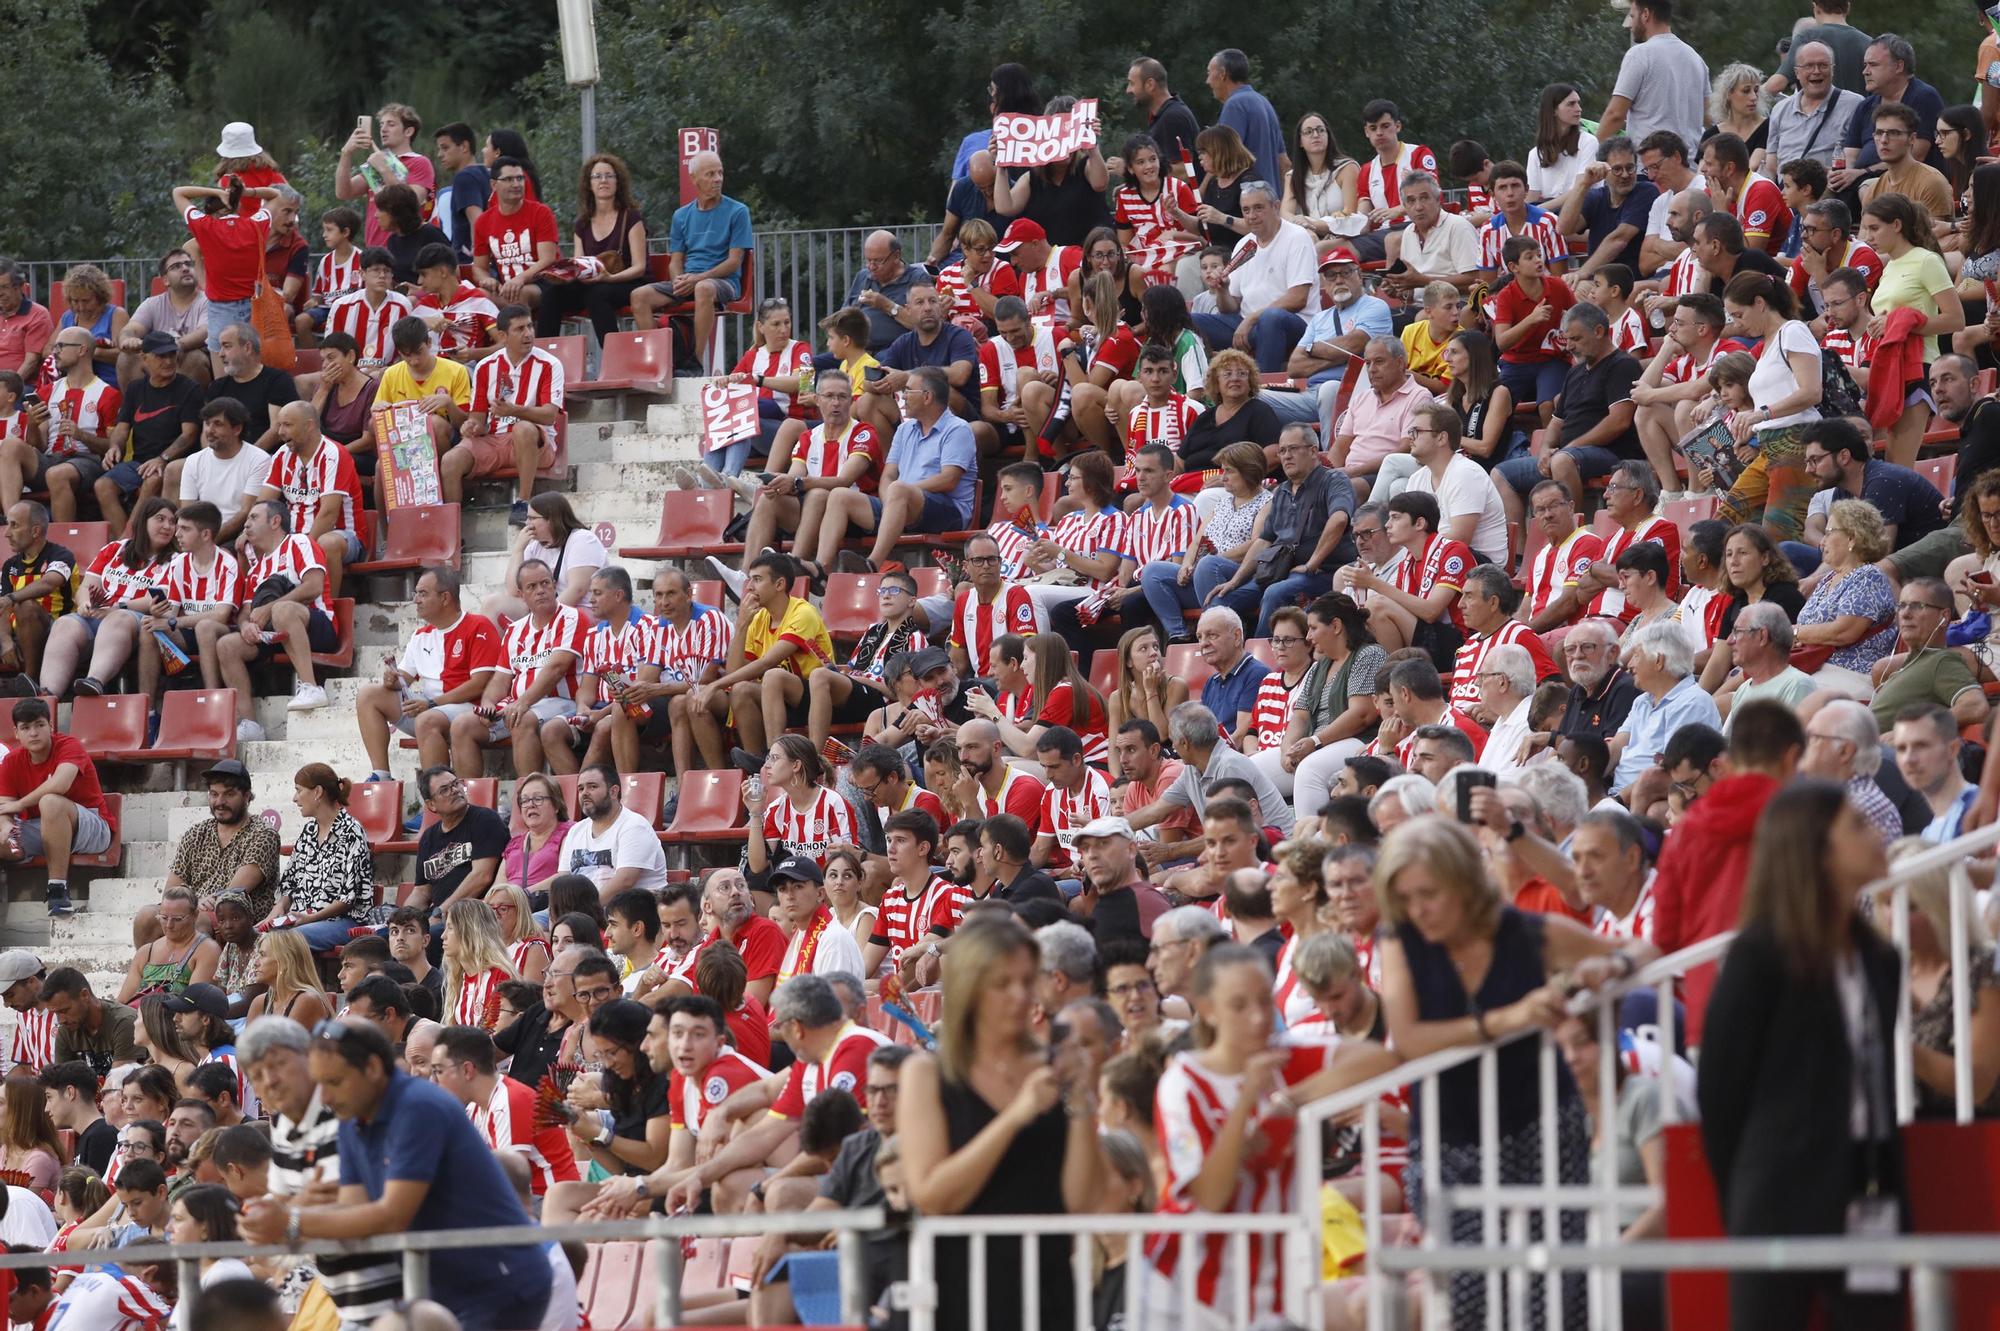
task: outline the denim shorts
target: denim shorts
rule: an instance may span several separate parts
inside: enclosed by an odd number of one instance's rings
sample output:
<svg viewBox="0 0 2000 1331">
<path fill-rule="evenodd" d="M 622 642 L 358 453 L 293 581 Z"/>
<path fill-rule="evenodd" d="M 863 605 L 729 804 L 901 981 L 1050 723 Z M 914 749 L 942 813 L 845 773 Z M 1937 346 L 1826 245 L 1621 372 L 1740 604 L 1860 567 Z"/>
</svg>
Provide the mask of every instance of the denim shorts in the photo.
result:
<svg viewBox="0 0 2000 1331">
<path fill-rule="evenodd" d="M 235 301 L 218 302 L 211 300 L 206 304 L 206 325 L 208 333 L 208 348 L 212 351 L 218 346 L 221 333 L 229 327 L 239 324 L 249 325 L 251 321 L 252 300 L 247 299 Z"/>
</svg>

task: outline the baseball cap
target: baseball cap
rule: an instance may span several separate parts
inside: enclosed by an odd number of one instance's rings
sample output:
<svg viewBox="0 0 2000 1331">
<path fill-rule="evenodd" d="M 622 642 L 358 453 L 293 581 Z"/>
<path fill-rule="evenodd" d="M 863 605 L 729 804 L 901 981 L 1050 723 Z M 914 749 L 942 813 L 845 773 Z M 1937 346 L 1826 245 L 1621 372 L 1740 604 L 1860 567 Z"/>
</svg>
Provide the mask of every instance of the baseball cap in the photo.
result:
<svg viewBox="0 0 2000 1331">
<path fill-rule="evenodd" d="M 1048 238 L 1043 227 L 1029 218 L 1021 217 L 1015 219 L 1008 227 L 1000 242 L 995 245 L 994 250 L 997 254 L 1008 254 L 1025 242 L 1044 241 Z"/>
<path fill-rule="evenodd" d="M 823 883 L 823 875 L 818 865 L 812 858 L 796 854 L 780 862 L 770 871 L 769 880 L 774 883 L 780 880 L 788 880 L 818 884 Z"/>
<path fill-rule="evenodd" d="M 214 763 L 202 773 L 205 783 L 221 780 L 235 782 L 247 790 L 251 784 L 251 777 L 245 765 L 240 761 L 233 759 L 223 759 Z"/>
<path fill-rule="evenodd" d="M 939 669 L 950 666 L 950 656 L 942 648 L 932 647 L 924 647 L 910 654 L 909 668 L 919 679 Z"/>
<path fill-rule="evenodd" d="M 1342 264 L 1358 265 L 1360 261 L 1355 251 L 1345 245 L 1336 245 L 1320 261 L 1319 270 L 1322 271 L 1331 266 Z"/>
<path fill-rule="evenodd" d="M 162 1005 L 168 1012 L 176 1015 L 197 1011 L 226 1020 L 228 1016 L 229 1002 L 227 995 L 217 986 L 205 983 L 189 984 L 180 995 L 166 995 L 162 1000 Z"/>
<path fill-rule="evenodd" d="M 177 355 L 180 349 L 177 339 L 169 333 L 155 331 L 145 334 L 140 349 L 143 354 L 164 355 Z"/>
<path fill-rule="evenodd" d="M 0 953 L 0 994 L 19 982 L 41 973 L 44 965 L 34 953 L 24 950 L 10 950 Z"/>
<path fill-rule="evenodd" d="M 1075 841 L 1119 837 L 1135 841 L 1135 834 L 1129 820 L 1122 816 L 1104 816 L 1092 820 L 1075 833 Z"/>
</svg>

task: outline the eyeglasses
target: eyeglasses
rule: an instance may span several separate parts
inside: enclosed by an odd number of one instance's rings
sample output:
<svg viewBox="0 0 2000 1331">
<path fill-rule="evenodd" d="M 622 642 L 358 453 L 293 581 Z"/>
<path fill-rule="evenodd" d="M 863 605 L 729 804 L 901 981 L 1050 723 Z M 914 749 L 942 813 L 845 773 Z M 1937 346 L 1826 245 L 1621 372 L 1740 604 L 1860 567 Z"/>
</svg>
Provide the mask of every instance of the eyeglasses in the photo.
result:
<svg viewBox="0 0 2000 1331">
<path fill-rule="evenodd" d="M 543 795 L 518 796 L 515 803 L 520 807 L 533 807 L 550 805 L 554 802 L 547 796 Z"/>
<path fill-rule="evenodd" d="M 973 556 L 963 556 L 961 563 L 967 565 L 975 565 L 997 564 L 1002 561 L 999 555 Z"/>
<path fill-rule="evenodd" d="M 1125 984 L 1107 987 L 1107 994 L 1114 999 L 1121 999 L 1156 992 L 1154 984 L 1149 980 L 1141 980 Z"/>
<path fill-rule="evenodd" d="M 1891 139 L 1909 137 L 1911 132 L 1905 129 L 1889 128 L 1878 128 L 1873 131 L 1873 137 L 1877 139 Z"/>
<path fill-rule="evenodd" d="M 883 1097 L 897 1095 L 900 1087 L 895 1082 L 882 1085 L 865 1085 L 865 1093 L 871 1097 Z"/>
<path fill-rule="evenodd" d="M 1304 636 L 1292 635 L 1274 635 L 1268 640 L 1273 647 L 1280 647 L 1303 644 L 1305 640 Z"/>
<path fill-rule="evenodd" d="M 575 996 L 580 1000 L 586 1002 L 598 1002 L 607 1000 L 618 991 L 615 987 L 609 985 L 587 989 L 579 987 L 575 989 Z"/>
<path fill-rule="evenodd" d="M 1900 611 L 1913 611 L 1924 609 L 1941 612 L 1948 612 L 1951 608 L 1934 604 L 1927 601 L 1918 600 L 1916 601 L 1899 601 L 1896 608 Z"/>
</svg>

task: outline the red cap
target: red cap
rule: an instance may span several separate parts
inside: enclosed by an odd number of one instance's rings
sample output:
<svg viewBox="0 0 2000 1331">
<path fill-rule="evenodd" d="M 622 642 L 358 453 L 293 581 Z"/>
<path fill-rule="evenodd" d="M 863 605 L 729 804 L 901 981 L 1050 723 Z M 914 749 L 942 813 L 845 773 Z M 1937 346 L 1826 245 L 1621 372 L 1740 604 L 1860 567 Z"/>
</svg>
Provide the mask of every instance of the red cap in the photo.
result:
<svg viewBox="0 0 2000 1331">
<path fill-rule="evenodd" d="M 1337 264 L 1350 264 L 1359 265 L 1358 255 L 1350 247 L 1339 245 L 1333 248 L 1320 260 L 1319 269 L 1323 272 L 1327 267 Z"/>
<path fill-rule="evenodd" d="M 1008 227 L 1000 242 L 995 245 L 995 253 L 1008 254 L 1025 242 L 1047 240 L 1046 232 L 1039 224 L 1025 217 L 1017 217 Z"/>
</svg>

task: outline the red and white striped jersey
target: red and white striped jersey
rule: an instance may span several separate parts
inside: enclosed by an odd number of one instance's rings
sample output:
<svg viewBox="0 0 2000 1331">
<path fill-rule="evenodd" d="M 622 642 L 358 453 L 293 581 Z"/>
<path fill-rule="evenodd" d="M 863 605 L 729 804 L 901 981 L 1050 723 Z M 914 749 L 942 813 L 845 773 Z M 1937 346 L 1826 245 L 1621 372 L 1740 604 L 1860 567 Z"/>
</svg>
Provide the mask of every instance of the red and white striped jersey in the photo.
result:
<svg viewBox="0 0 2000 1331">
<path fill-rule="evenodd" d="M 1046 262 L 1040 270 L 1024 272 L 1003 255 L 989 272 L 990 289 L 995 296 L 1015 295 L 1023 298 L 1032 317 L 1051 318 L 1058 324 L 1066 324 L 1071 314 L 1064 292 L 1069 279 L 1082 265 L 1082 246 L 1051 244 Z M 1036 301 L 1045 295 L 1052 299 L 1038 309 Z"/>
<path fill-rule="evenodd" d="M 1021 818 L 1024 823 L 1036 826 L 1043 797 L 1044 782 L 1011 764 L 1003 763 L 1003 779 L 998 791 L 989 796 L 981 785 L 977 788 L 976 795 L 981 819 L 1009 813 Z"/>
<path fill-rule="evenodd" d="M 18 407 L 6 417 L 0 417 L 0 440 L 15 438 L 26 439 L 29 418 L 25 408 Z"/>
<path fill-rule="evenodd" d="M 1114 193 L 1113 206 L 1115 226 L 1132 232 L 1126 248 L 1142 248 L 1153 245 L 1179 228 L 1180 224 L 1169 205 L 1176 205 L 1182 212 L 1193 214 L 1199 203 L 1190 185 L 1178 176 L 1164 175 L 1158 194 L 1150 201 L 1145 199 L 1135 183 L 1122 184 Z"/>
<path fill-rule="evenodd" d="M 1051 783 L 1045 786 L 1042 796 L 1040 821 L 1036 829 L 1037 835 L 1052 835 L 1058 843 L 1050 861 L 1050 868 L 1068 868 L 1071 864 L 1076 834 L 1093 820 L 1111 815 L 1114 810 L 1109 783 L 1104 774 L 1094 768 L 1086 766 L 1080 788 L 1072 791 Z"/>
<path fill-rule="evenodd" d="M 1145 503 L 1128 516 L 1127 553 L 1137 567 L 1142 569 L 1150 563 L 1180 560 L 1192 545 L 1200 527 L 1200 511 L 1194 501 L 1174 493 L 1164 509 Z"/>
<path fill-rule="evenodd" d="M 535 1119 L 536 1097 L 535 1090 L 509 1076 L 499 1075 L 485 1105 L 467 1104 L 468 1117 L 495 1151 L 510 1150 L 518 1152 L 530 1166 L 532 1194 L 544 1197 L 552 1183 L 578 1181 L 581 1175 L 565 1129 L 553 1123 L 537 1128 Z"/>
<path fill-rule="evenodd" d="M 893 809 L 881 805 L 875 806 L 878 819 L 884 822 L 893 814 L 913 810 L 919 810 L 929 813 L 936 821 L 940 829 L 948 828 L 953 821 L 937 795 L 913 783 L 906 783 L 904 797 L 899 806 Z"/>
<path fill-rule="evenodd" d="M 1065 550 L 1087 557 L 1099 557 L 1107 552 L 1125 558 L 1129 549 L 1129 523 L 1125 514 L 1116 507 L 1106 507 L 1093 513 L 1079 509 L 1065 515 L 1051 530 L 1049 540 Z M 1090 586 L 1100 589 L 1113 579 L 1091 579 Z"/>
<path fill-rule="evenodd" d="M 537 952 L 542 954 L 545 963 L 552 958 L 552 946 L 549 939 L 538 937 L 531 937 L 518 940 L 508 945 L 509 962 L 519 974 L 526 978 L 528 971 L 527 960 Z"/>
<path fill-rule="evenodd" d="M 588 630 L 584 619 L 574 607 L 559 605 L 547 624 L 537 627 L 531 614 L 513 622 L 506 631 L 503 644 L 504 670 L 513 676 L 508 701 L 517 701 L 532 684 L 537 674 L 556 652 L 567 651 L 574 657 L 551 697 L 573 699 L 578 660 L 582 657 Z"/>
<path fill-rule="evenodd" d="M 1538 615 L 1566 588 L 1574 588 L 1600 555 L 1602 548 L 1601 538 L 1588 528 L 1577 528 L 1559 545 L 1544 545 L 1529 563 L 1526 593 L 1529 616 Z M 1575 623 L 1583 616 L 1583 605 L 1579 602 L 1566 623 Z"/>
<path fill-rule="evenodd" d="M 826 786 L 814 787 L 811 806 L 795 806 L 783 789 L 773 789 L 762 820 L 763 833 L 767 844 L 783 841 L 789 853 L 808 856 L 823 868 L 828 852 L 834 844 L 859 845 L 855 811 L 843 795 Z"/>
<path fill-rule="evenodd" d="M 1395 572 L 1395 581 L 1398 588 L 1421 599 L 1427 599 L 1440 585 L 1462 591 L 1465 575 L 1475 563 L 1470 550 L 1463 543 L 1432 534 L 1420 554 L 1406 556 Z M 1459 598 L 1453 598 L 1448 613 L 1454 627 L 1464 630 Z"/>
<path fill-rule="evenodd" d="M 1008 583 L 1003 585 L 999 596 L 990 602 L 980 601 L 976 589 L 969 586 L 959 593 L 954 606 L 951 645 L 965 651 L 975 676 L 990 677 L 992 673 L 992 645 L 995 639 L 1010 633 L 1027 636 L 1037 632 L 1038 622 L 1033 602 L 1025 585 Z"/>
<path fill-rule="evenodd" d="M 1679 533 L 1674 524 L 1663 517 L 1655 515 L 1644 520 L 1636 530 L 1618 529 L 1606 540 L 1599 561 L 1614 565 L 1620 555 L 1637 543 L 1650 541 L 1664 545 L 1669 572 L 1667 596 L 1677 599 L 1680 593 L 1679 578 Z M 1614 586 L 1600 591 L 1589 608 L 1589 614 L 1612 616 L 1629 621 L 1637 615 L 1636 609 L 1628 605 L 1621 590 Z"/>
<path fill-rule="evenodd" d="M 1359 167 L 1356 184 L 1356 193 L 1368 202 L 1369 208 L 1391 208 L 1401 213 L 1400 186 L 1402 176 L 1409 171 L 1424 171 L 1436 176 L 1438 169 L 1436 155 L 1425 145 L 1400 143 L 1397 158 L 1393 166 L 1385 166 L 1379 156 L 1371 157 Z"/>
<path fill-rule="evenodd" d="M 970 292 L 986 289 L 995 270 L 992 266 L 976 277 L 967 277 L 962 259 L 939 269 L 937 277 L 937 286 L 947 318 L 954 319 L 967 316 L 981 317 L 982 312 Z"/>
<path fill-rule="evenodd" d="M 308 537 L 294 534 L 285 536 L 270 555 L 260 555 L 253 560 L 242 585 L 245 602 L 254 595 L 256 588 L 270 577 L 282 575 L 298 583 L 312 570 L 326 571 L 322 556 L 316 543 Z M 331 610 L 323 580 L 320 593 L 313 602 L 314 607 L 331 616 Z"/>
<path fill-rule="evenodd" d="M 1159 1208 L 1164 1214 L 1188 1214 L 1197 1210 L 1191 1187 L 1241 1092 L 1241 1078 L 1209 1072 L 1196 1053 L 1180 1053 L 1169 1062 L 1156 1091 L 1156 1125 L 1169 1175 Z M 1198 1236 L 1184 1243 L 1176 1237 L 1150 1236 L 1147 1251 L 1161 1274 L 1175 1281 L 1181 1261 L 1196 1262 L 1196 1295 L 1211 1308 L 1234 1307 L 1238 1285 L 1247 1286 L 1247 1306 L 1253 1319 L 1279 1312 L 1283 1271 L 1282 1242 L 1270 1236 L 1251 1235 L 1247 1247 L 1247 1269 L 1240 1269 L 1232 1253 L 1235 1240 L 1222 1236 Z M 1289 1114 L 1267 1113 L 1255 1110 L 1245 1135 L 1250 1147 L 1240 1165 L 1231 1202 L 1219 1210 L 1233 1214 L 1278 1215 L 1291 1211 L 1296 1119 Z M 1281 1045 L 1289 1054 L 1280 1074 L 1286 1086 L 1299 1083 L 1328 1066 L 1335 1046 L 1320 1040 Z"/>
<path fill-rule="evenodd" d="M 1719 338 L 1697 364 L 1692 354 L 1686 354 L 1671 360 L 1662 368 L 1662 384 L 1682 384 L 1704 376 L 1719 357 L 1730 352 L 1745 350 L 1744 344 L 1735 338 Z"/>
<path fill-rule="evenodd" d="M 129 569 L 121 557 L 126 541 L 114 540 L 102 547 L 87 570 L 87 575 L 99 578 L 99 603 L 109 606 L 117 606 L 147 598 L 153 587 L 166 588 L 167 557 L 155 557 L 138 569 Z"/>
<path fill-rule="evenodd" d="M 451 1010 L 451 1024 L 477 1027 L 492 1032 L 497 1025 L 500 996 L 498 986 L 513 978 L 505 969 L 495 966 L 477 975 L 463 976 Z"/>
<path fill-rule="evenodd" d="M 1000 550 L 1003 577 L 1012 578 L 1019 576 L 1029 547 L 1037 540 L 1048 538 L 1050 530 L 1048 525 L 1039 521 L 1032 521 L 1032 535 L 1030 524 L 998 517 L 986 530 L 986 534 L 994 539 Z"/>
<path fill-rule="evenodd" d="M 337 298 L 359 290 L 361 285 L 360 246 L 351 246 L 346 257 L 342 259 L 337 251 L 328 251 L 318 262 L 310 290 L 310 304 L 315 307 L 329 305 Z"/>
<path fill-rule="evenodd" d="M 782 350 L 775 352 L 762 343 L 744 353 L 734 368 L 734 373 L 753 376 L 753 383 L 756 378 L 787 378 L 796 376 L 812 358 L 812 348 L 804 341 L 793 340 Z M 804 405 L 796 395 L 760 386 L 757 390 L 759 398 L 773 401 L 792 418 L 801 419 L 804 415 Z"/>
<path fill-rule="evenodd" d="M 45 1008 L 32 1007 L 16 1013 L 16 1024 L 8 1066 L 9 1073 L 19 1070 L 35 1073 L 54 1062 L 54 1046 L 57 1024 L 54 1014 Z"/>
<path fill-rule="evenodd" d="M 323 435 L 318 448 L 310 459 L 303 459 L 289 444 L 275 452 L 263 484 L 275 490 L 288 506 L 292 534 L 310 534 L 323 497 L 338 493 L 342 499 L 337 529 L 355 533 L 358 514 L 364 505 L 358 474 L 351 453 Z"/>
<path fill-rule="evenodd" d="M 957 928 L 970 898 L 968 890 L 939 875 L 933 875 L 914 901 L 900 880 L 893 881 L 881 902 L 871 943 L 888 945 L 891 966 L 898 963 L 904 951 L 934 930 L 946 934 Z"/>
<path fill-rule="evenodd" d="M 844 434 L 836 438 L 829 438 L 827 425 L 823 423 L 813 426 L 794 455 L 794 461 L 803 461 L 806 477 L 838 478 L 846 462 L 858 451 L 865 452 L 871 463 L 856 485 L 864 493 L 875 493 L 886 458 L 886 452 L 877 432 L 867 423 L 851 419 Z"/>
<path fill-rule="evenodd" d="M 562 366 L 555 356 L 542 348 L 531 346 L 526 357 L 516 365 L 504 350 L 481 361 L 474 370 L 470 412 L 489 414 L 488 430 L 496 435 L 511 427 L 516 418 L 510 415 L 493 414 L 496 403 L 502 400 L 530 407 L 552 406 L 561 409 L 564 404 L 564 376 Z"/>
<path fill-rule="evenodd" d="M 1133 407 L 1128 415 L 1129 455 L 1149 443 L 1160 443 L 1179 453 L 1182 441 L 1201 415 L 1201 407 L 1184 394 L 1175 391 L 1164 405 L 1155 406 L 1143 401 Z"/>
<path fill-rule="evenodd" d="M 1596 907 L 1593 912 L 1592 931 L 1598 935 L 1611 938 L 1652 940 L 1654 927 L 1653 874 L 1649 872 L 1631 911 L 1623 917 L 1614 916 L 1607 908 Z"/>
<path fill-rule="evenodd" d="M 1643 318 L 1636 307 L 1629 306 L 1613 321 L 1611 331 L 1617 349 L 1627 352 L 1643 361 L 1649 342 L 1648 335 Z"/>
<path fill-rule="evenodd" d="M 1313 1019 L 1320 1016 L 1316 1004 L 1293 970 L 1293 962 L 1302 939 L 1296 934 L 1284 942 L 1277 959 L 1273 995 L 1275 1005 L 1287 1029 L 1296 1031 L 1313 1023 Z"/>
<path fill-rule="evenodd" d="M 1690 245 L 1676 257 L 1670 266 L 1662 294 L 1668 297 L 1676 297 L 1695 293 L 1705 289 L 1706 275 Z"/>
<path fill-rule="evenodd" d="M 692 1077 L 684 1077 L 678 1069 L 670 1069 L 669 1105 L 671 1128 L 698 1133 L 708 1113 L 739 1089 L 770 1076 L 770 1071 L 733 1049 L 725 1047 L 719 1051 L 716 1058 Z"/>
<path fill-rule="evenodd" d="M 1478 703 L 1476 677 L 1491 649 L 1501 645 L 1517 645 L 1526 650 L 1532 661 L 1537 683 L 1560 673 L 1540 636 L 1519 620 L 1507 619 L 1490 637 L 1468 637 L 1457 650 L 1454 668 L 1449 684 L 1448 700 L 1456 706 L 1469 709 Z"/>
<path fill-rule="evenodd" d="M 337 299 L 329 308 L 326 328 L 328 332 L 343 332 L 355 338 L 358 345 L 360 363 L 365 368 L 375 368 L 388 364 L 396 355 L 389 331 L 396 321 L 412 314 L 414 307 L 407 297 L 393 290 L 386 292 L 379 305 L 371 304 L 365 291 L 358 289 Z"/>
<path fill-rule="evenodd" d="M 490 344 L 489 334 L 498 314 L 497 306 L 480 288 L 469 282 L 461 281 L 447 303 L 431 293 L 425 292 L 417 302 L 418 308 L 438 310 L 443 316 L 443 322 L 434 329 L 434 349 L 440 354 L 484 347 Z"/>
<path fill-rule="evenodd" d="M 59 458 L 88 454 L 92 451 L 80 439 L 59 437 L 57 429 L 58 419 L 73 423 L 83 434 L 107 436 L 117 418 L 122 402 L 120 390 L 93 376 L 86 385 L 77 386 L 65 378 L 52 385 L 46 400 L 50 417 L 44 425 L 44 452 Z"/>
<path fill-rule="evenodd" d="M 772 1106 L 771 1114 L 796 1121 L 816 1096 L 827 1090 L 846 1090 L 866 1109 L 866 1065 L 876 1050 L 891 1043 L 888 1037 L 871 1028 L 850 1022 L 841 1029 L 827 1058 L 816 1063 L 801 1059 L 793 1063 L 787 1082 Z"/>
<path fill-rule="evenodd" d="M 1822 341 L 1823 349 L 1836 352 L 1847 369 L 1865 368 L 1872 364 L 1873 355 L 1879 340 L 1864 333 L 1858 338 L 1847 329 L 1829 326 Z"/>
<path fill-rule="evenodd" d="M 662 680 L 669 683 L 696 681 L 710 664 L 726 660 L 732 632 L 731 624 L 718 608 L 694 602 L 688 624 L 678 629 L 670 621 L 656 617 L 652 621 L 648 660 L 662 669 Z"/>
<path fill-rule="evenodd" d="M 653 634 L 648 618 L 634 606 L 625 623 L 616 627 L 607 622 L 595 622 L 589 629 L 581 656 L 579 674 L 601 676 L 607 672 L 616 672 L 632 678 L 639 665 L 647 661 Z"/>
<path fill-rule="evenodd" d="M 175 1308 L 135 1276 L 103 1270 L 83 1270 L 73 1276 L 61 1296 L 35 1325 L 45 1331 L 163 1331 Z"/>
<path fill-rule="evenodd" d="M 1480 269 L 1493 272 L 1504 267 L 1503 256 L 1505 242 L 1518 235 L 1536 240 L 1549 266 L 1562 262 L 1567 258 L 1567 246 L 1560 229 L 1556 212 L 1530 204 L 1520 231 L 1512 230 L 1503 214 L 1497 213 L 1479 232 L 1481 249 Z"/>
<path fill-rule="evenodd" d="M 184 552 L 174 555 L 167 566 L 166 583 L 169 598 L 179 604 L 184 615 L 197 615 L 226 606 L 239 606 L 248 601 L 250 588 L 245 585 L 243 568 L 236 555 L 226 548 L 216 547 L 206 571 L 198 567 L 194 554 Z"/>
<path fill-rule="evenodd" d="M 1260 682 L 1253 706 L 1253 728 L 1258 738 L 1260 749 L 1279 749 L 1284 744 L 1297 685 L 1286 685 L 1281 670 L 1272 670 Z"/>
</svg>

